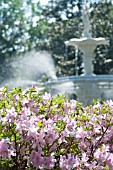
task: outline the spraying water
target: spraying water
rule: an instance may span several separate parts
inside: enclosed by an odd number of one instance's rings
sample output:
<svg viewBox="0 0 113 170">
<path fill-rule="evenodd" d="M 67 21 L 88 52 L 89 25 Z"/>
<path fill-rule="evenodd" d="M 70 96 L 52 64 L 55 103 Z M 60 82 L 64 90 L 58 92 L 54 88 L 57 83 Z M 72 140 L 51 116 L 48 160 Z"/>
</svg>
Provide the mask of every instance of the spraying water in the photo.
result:
<svg viewBox="0 0 113 170">
<path fill-rule="evenodd" d="M 7 69 L 8 74 L 7 75 L 4 79 L 5 79 L 1 85 L 0 84 L 1 87 L 7 84 L 9 88 L 9 90 L 14 87 L 21 87 L 25 89 L 34 85 L 38 88 L 36 89 L 43 92 L 43 90 L 51 93 L 52 96 L 56 96 L 58 94 L 64 94 L 68 96 L 70 94 L 74 93 L 74 86 L 73 82 L 68 80 L 64 81 L 60 80 L 59 78 L 57 79 L 56 75 L 55 66 L 52 58 L 50 54 L 44 51 L 37 52 L 35 51 L 30 51 L 32 52 L 27 52 L 27 53 L 21 56 L 12 58 L 12 61 L 7 62 L 6 67 L 11 69 Z M 51 87 L 51 83 L 54 83 L 54 88 L 52 89 Z"/>
<path fill-rule="evenodd" d="M 0 85 L 3 86 L 7 84 L 8 84 L 9 88 L 20 86 L 24 88 L 25 88 L 28 86 L 35 85 L 42 80 L 44 81 L 44 79 L 52 79 L 56 80 L 57 79 L 55 71 L 55 66 L 52 58 L 50 54 L 44 51 L 37 52 L 35 51 L 30 51 L 32 52 L 27 52 L 25 55 L 17 57 L 14 57 L 12 61 L 9 64 L 9 65 L 11 69 L 11 74 L 6 80 L 5 78 L 4 82 Z"/>
</svg>

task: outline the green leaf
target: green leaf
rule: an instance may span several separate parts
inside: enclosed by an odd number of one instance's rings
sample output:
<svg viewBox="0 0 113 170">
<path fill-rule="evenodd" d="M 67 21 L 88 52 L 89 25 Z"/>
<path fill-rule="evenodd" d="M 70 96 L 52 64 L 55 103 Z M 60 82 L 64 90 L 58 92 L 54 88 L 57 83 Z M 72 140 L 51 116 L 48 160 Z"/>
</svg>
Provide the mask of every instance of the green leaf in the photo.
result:
<svg viewBox="0 0 113 170">
<path fill-rule="evenodd" d="M 38 121 L 37 125 L 38 127 L 42 127 L 44 125 L 40 122 L 42 121 Z"/>
</svg>

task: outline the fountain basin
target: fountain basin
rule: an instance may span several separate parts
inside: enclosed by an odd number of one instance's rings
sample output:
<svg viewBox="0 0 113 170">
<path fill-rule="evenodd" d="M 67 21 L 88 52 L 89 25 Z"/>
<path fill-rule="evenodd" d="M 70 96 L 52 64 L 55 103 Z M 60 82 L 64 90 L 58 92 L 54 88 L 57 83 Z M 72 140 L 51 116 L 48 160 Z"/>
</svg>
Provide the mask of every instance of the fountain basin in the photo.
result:
<svg viewBox="0 0 113 170">
<path fill-rule="evenodd" d="M 79 46 L 84 46 L 84 44 L 86 48 L 86 45 L 97 45 L 95 46 L 100 45 L 109 45 L 109 41 L 104 38 L 100 37 L 98 38 L 94 38 L 90 37 L 92 38 L 83 37 L 81 38 L 77 39 L 79 38 L 73 38 L 68 41 L 65 41 L 66 46 L 67 45 L 76 46 L 74 47 Z"/>
<path fill-rule="evenodd" d="M 71 97 L 71 99 L 76 99 L 81 102 L 85 105 L 87 105 L 91 104 L 92 100 L 100 99 L 101 100 L 108 100 L 112 99 L 113 101 L 113 75 L 98 75 L 94 76 L 89 75 L 85 76 L 70 76 L 58 78 L 57 81 L 46 82 L 44 85 L 46 91 L 50 92 L 53 96 L 58 94 L 62 94 L 62 93 L 66 95 L 67 97 Z M 73 98 L 73 96 L 76 96 L 76 98 Z"/>
</svg>

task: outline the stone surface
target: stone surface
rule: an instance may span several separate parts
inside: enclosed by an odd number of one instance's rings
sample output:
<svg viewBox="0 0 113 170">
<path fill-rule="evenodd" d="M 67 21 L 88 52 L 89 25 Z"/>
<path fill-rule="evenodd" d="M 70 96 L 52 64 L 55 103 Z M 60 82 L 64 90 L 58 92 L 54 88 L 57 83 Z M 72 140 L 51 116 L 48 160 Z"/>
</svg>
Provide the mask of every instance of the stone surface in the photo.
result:
<svg viewBox="0 0 113 170">
<path fill-rule="evenodd" d="M 90 75 L 91 76 L 86 75 L 88 76 L 70 76 L 58 78 L 57 81 L 53 81 L 47 82 L 45 88 L 46 86 L 47 91 L 50 92 L 53 96 L 59 94 L 63 94 L 63 92 L 66 96 L 71 98 L 72 99 L 76 99 L 84 104 L 85 106 L 88 105 L 92 104 L 92 100 L 101 99 L 99 100 L 103 100 L 112 99 L 113 101 L 113 75 L 98 75 L 94 76 Z"/>
</svg>

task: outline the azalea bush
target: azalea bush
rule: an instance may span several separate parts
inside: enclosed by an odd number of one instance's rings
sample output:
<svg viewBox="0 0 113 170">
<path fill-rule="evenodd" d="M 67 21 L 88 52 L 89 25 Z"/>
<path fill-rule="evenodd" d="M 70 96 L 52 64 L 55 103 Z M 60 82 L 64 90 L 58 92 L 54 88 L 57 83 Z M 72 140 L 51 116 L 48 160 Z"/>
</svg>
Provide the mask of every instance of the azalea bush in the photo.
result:
<svg viewBox="0 0 113 170">
<path fill-rule="evenodd" d="M 66 99 L 63 95 L 52 98 L 50 94 L 46 93 L 42 95 L 38 93 L 36 88 L 31 88 L 24 90 L 20 88 L 15 88 L 9 93 L 7 87 L 0 88 L 0 169 L 4 169 L 29 170 L 47 170 L 51 169 L 56 170 L 69 170 L 73 169 L 80 170 L 113 170 L 113 104 L 112 100 L 100 103 L 98 101 L 91 105 L 83 108 L 82 104 L 74 100 L 70 100 Z"/>
</svg>

